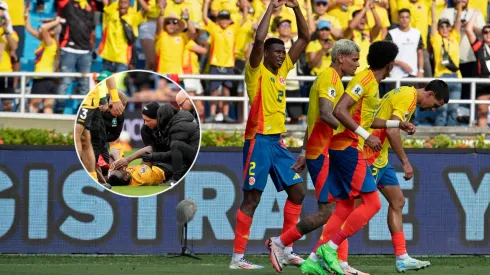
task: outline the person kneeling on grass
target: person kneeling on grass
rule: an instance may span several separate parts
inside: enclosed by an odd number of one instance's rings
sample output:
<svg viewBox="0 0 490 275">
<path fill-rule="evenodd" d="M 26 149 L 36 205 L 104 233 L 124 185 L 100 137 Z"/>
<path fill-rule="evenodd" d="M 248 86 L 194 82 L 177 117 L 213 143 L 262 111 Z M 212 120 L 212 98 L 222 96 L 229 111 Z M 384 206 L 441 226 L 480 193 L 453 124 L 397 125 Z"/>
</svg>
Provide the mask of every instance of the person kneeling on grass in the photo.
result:
<svg viewBox="0 0 490 275">
<path fill-rule="evenodd" d="M 127 167 L 130 162 L 139 158 L 144 154 L 152 151 L 151 146 L 149 146 L 139 150 L 130 156 L 120 159 L 117 150 L 113 150 L 109 153 L 111 158 L 115 159 L 111 166 L 112 171 L 110 171 L 107 182 L 113 186 L 155 186 L 162 185 L 162 183 L 167 182 L 173 176 L 173 169 L 171 164 L 160 162 L 147 162 L 143 161 L 140 165 L 133 167 Z"/>
</svg>

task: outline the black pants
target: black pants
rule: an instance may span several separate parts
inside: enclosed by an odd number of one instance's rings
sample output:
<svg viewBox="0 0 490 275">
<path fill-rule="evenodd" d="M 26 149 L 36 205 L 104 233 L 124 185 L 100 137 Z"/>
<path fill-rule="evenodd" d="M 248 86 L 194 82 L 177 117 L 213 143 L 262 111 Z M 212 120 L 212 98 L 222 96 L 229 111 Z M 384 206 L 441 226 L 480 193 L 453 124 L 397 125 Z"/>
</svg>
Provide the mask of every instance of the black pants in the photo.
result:
<svg viewBox="0 0 490 275">
<path fill-rule="evenodd" d="M 194 160 L 195 156 L 197 152 L 197 149 L 190 145 L 184 142 L 180 141 L 172 141 L 170 146 L 171 150 L 173 171 L 174 169 L 173 179 L 177 181 L 185 174 L 190 166 Z"/>
</svg>

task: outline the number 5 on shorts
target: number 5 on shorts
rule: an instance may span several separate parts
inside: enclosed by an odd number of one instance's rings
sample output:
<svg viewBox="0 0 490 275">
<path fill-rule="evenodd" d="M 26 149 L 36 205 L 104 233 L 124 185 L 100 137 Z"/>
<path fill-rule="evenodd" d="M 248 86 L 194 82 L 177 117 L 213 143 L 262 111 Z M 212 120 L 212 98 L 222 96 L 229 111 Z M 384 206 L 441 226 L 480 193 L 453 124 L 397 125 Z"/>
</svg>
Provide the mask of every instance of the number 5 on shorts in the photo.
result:
<svg viewBox="0 0 490 275">
<path fill-rule="evenodd" d="M 83 108 L 80 110 L 81 114 L 80 112 L 80 117 L 81 119 L 85 119 L 87 118 L 87 114 L 88 110 L 84 108 Z"/>
<path fill-rule="evenodd" d="M 256 173 L 252 171 L 255 169 L 256 165 L 256 163 L 254 162 L 250 162 L 249 172 L 249 176 L 254 176 L 255 174 Z"/>
</svg>

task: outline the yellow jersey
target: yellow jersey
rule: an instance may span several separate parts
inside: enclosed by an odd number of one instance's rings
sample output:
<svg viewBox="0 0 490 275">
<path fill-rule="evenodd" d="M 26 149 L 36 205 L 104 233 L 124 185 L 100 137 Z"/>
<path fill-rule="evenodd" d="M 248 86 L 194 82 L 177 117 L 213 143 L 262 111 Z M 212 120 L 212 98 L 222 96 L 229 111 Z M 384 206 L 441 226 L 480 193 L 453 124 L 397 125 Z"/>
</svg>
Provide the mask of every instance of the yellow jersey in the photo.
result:
<svg viewBox="0 0 490 275">
<path fill-rule="evenodd" d="M 183 1 L 180 3 L 176 3 L 173 1 L 167 1 L 167 5 L 165 8 L 164 13 L 164 17 L 168 17 L 169 15 L 173 15 L 177 17 L 177 18 L 181 18 L 182 14 L 185 9 L 187 9 L 189 13 L 189 20 L 195 22 L 200 25 L 202 18 L 197 15 L 202 16 L 202 12 L 196 14 L 197 8 L 193 7 L 192 3 L 187 1 Z"/>
<path fill-rule="evenodd" d="M 236 36 L 240 28 L 240 23 L 235 22 L 229 26 L 225 29 L 223 29 L 217 24 L 211 21 L 207 22 L 206 29 L 210 35 L 212 41 L 210 47 L 210 54 L 209 59 L 210 64 L 219 67 L 235 67 L 235 48 Z"/>
<path fill-rule="evenodd" d="M 100 98 L 104 98 L 108 94 L 108 90 L 105 81 L 103 81 L 90 92 L 85 98 L 82 103 L 82 108 L 93 109 L 99 107 L 100 99 Z"/>
<path fill-rule="evenodd" d="M 388 28 L 392 25 L 389 19 L 388 11 L 384 8 L 377 5 L 375 5 L 375 10 L 381 21 L 381 27 L 384 28 Z M 369 10 L 366 14 L 367 20 L 367 26 L 369 30 L 373 30 L 372 29 L 375 25 L 375 21 L 373 13 Z M 380 31 L 378 35 L 372 39 L 374 41 L 372 42 L 384 40 L 382 38 L 382 32 Z"/>
<path fill-rule="evenodd" d="M 57 41 L 53 39 L 53 40 L 50 46 L 47 46 L 45 42 L 43 40 L 35 52 L 35 72 L 53 72 L 54 70 L 54 64 L 57 52 Z M 39 77 L 34 77 L 37 78 L 41 78 Z"/>
<path fill-rule="evenodd" d="M 331 127 L 320 119 L 320 98 L 324 98 L 336 104 L 344 92 L 343 84 L 339 75 L 335 69 L 330 66 L 317 77 L 310 90 L 309 98 L 308 119 L 308 138 L 306 150 L 306 159 L 315 159 L 322 154 L 326 156 L 328 155 L 329 142 L 333 134 L 333 128 Z"/>
<path fill-rule="evenodd" d="M 430 40 L 432 47 L 434 55 L 434 77 L 438 77 L 444 74 L 452 74 L 457 73 L 458 77 L 462 78 L 460 70 L 453 72 L 448 69 L 442 64 L 444 48 L 456 66 L 459 67 L 460 59 L 460 51 L 459 44 L 460 46 L 461 37 L 460 32 L 453 29 L 450 33 L 448 38 L 444 38 L 438 33 L 430 37 Z"/>
<path fill-rule="evenodd" d="M 417 104 L 417 98 L 418 94 L 416 89 L 414 87 L 402 86 L 402 87 L 394 89 L 384 95 L 384 96 L 381 100 L 379 108 L 377 109 L 375 117 L 385 120 L 390 120 L 392 116 L 396 116 L 403 122 L 408 122 L 413 114 Z M 387 139 L 386 128 L 384 129 L 370 129 L 369 132 L 380 139 L 382 144 L 382 150 L 379 152 L 374 152 L 370 147 L 366 146 L 364 148 L 363 153 L 369 163 L 379 168 L 385 167 L 388 163 L 388 152 L 390 145 Z"/>
<path fill-rule="evenodd" d="M 318 17 L 319 20 L 327 21 L 330 23 L 331 27 L 332 28 L 341 29 L 341 24 L 339 20 L 335 17 L 331 15 L 326 13 L 327 14 L 319 15 L 314 15 L 314 18 Z"/>
<path fill-rule="evenodd" d="M 183 73 L 186 74 L 199 74 L 200 72 L 199 58 L 197 54 L 191 50 L 193 47 L 199 45 L 193 40 L 189 40 L 185 47 L 183 55 Z"/>
<path fill-rule="evenodd" d="M 12 27 L 13 26 L 25 26 L 24 14 L 25 14 L 25 3 L 17 0 L 3 0 L 7 3 L 8 7 L 8 11 L 11 18 Z"/>
<path fill-rule="evenodd" d="M 349 83 L 345 91 L 356 103 L 348 110 L 354 121 L 364 129 L 369 129 L 374 119 L 375 112 L 377 109 L 379 102 L 379 85 L 373 73 L 369 68 L 364 71 L 357 73 Z M 358 137 L 358 135 L 341 124 L 340 123 L 338 128 L 334 134 L 330 145 L 330 149 L 339 150 L 343 150 L 349 146 L 355 148 L 360 151 L 362 151 L 364 146 L 364 139 Z"/>
<path fill-rule="evenodd" d="M 246 56 L 245 55 L 247 48 L 248 45 L 253 42 L 254 36 L 254 31 L 252 27 L 253 25 L 252 19 L 248 16 L 247 19 L 243 25 L 240 28 L 236 36 L 235 48 L 236 54 L 235 53 L 235 58 L 241 60 L 246 60 Z"/>
<path fill-rule="evenodd" d="M 339 19 L 341 25 L 341 29 L 343 30 L 347 29 L 350 20 L 352 20 L 352 13 L 357 10 L 361 10 L 363 8 L 364 4 L 364 0 L 353 0 L 351 5 L 347 5 L 346 9 L 345 10 L 339 5 L 336 6 L 328 12 L 328 14 L 334 17 L 338 18 L 338 21 Z"/>
<path fill-rule="evenodd" d="M 286 78 L 289 72 L 294 66 L 288 53 L 283 63 L 279 69 L 277 74 L 274 74 L 267 69 L 262 62 L 256 69 L 251 67 L 248 60 L 245 67 L 245 81 L 248 95 L 251 106 L 245 132 L 245 140 L 249 140 L 254 138 L 256 134 L 270 135 L 283 133 L 287 131 L 285 126 L 286 116 Z"/>
<path fill-rule="evenodd" d="M 331 63 L 331 56 L 329 52 L 326 52 L 322 57 L 322 59 L 320 67 L 316 67 L 312 69 L 311 68 L 310 74 L 313 75 L 319 75 L 329 67 Z M 316 52 L 320 51 L 322 49 L 322 45 L 318 39 L 310 42 L 308 44 L 305 50 L 307 54 L 309 53 Z M 310 61 L 308 54 L 306 57 L 308 62 Z"/>
<path fill-rule="evenodd" d="M 4 31 L 2 27 L 0 34 L 1 32 L 0 39 L 0 44 L 4 44 L 4 49 L 2 53 L 1 52 L 0 68 L 0 72 L 12 72 L 13 70 L 12 64 L 11 62 L 11 58 L 10 54 L 11 50 L 7 45 L 7 41 L 5 36 L 4 33 L 3 35 Z M 14 40 L 18 42 L 19 38 L 16 32 L 14 30 L 11 35 Z"/>
<path fill-rule="evenodd" d="M 118 2 L 113 2 L 113 3 L 105 7 L 104 8 L 103 31 L 101 43 L 99 47 L 99 55 L 104 59 L 111 62 L 126 64 L 130 63 L 132 51 L 132 45 L 128 45 L 123 28 L 123 24 L 120 17 L 119 17 Z M 137 27 L 146 20 L 141 11 L 137 11 L 133 8 L 130 8 L 126 14 L 121 17 L 131 26 L 136 36 Z"/>
<path fill-rule="evenodd" d="M 186 45 L 188 41 L 188 36 L 184 33 L 174 35 L 170 35 L 166 32 L 163 29 L 157 37 L 156 42 L 156 49 L 157 57 L 156 72 L 163 74 L 183 74 L 183 66 L 184 50 Z"/>
<path fill-rule="evenodd" d="M 135 167 L 125 169 L 131 174 L 131 180 L 129 186 L 154 186 L 158 185 L 162 183 L 166 180 L 165 173 L 162 169 L 156 166 L 149 166 L 145 164 L 142 164 Z"/>
</svg>

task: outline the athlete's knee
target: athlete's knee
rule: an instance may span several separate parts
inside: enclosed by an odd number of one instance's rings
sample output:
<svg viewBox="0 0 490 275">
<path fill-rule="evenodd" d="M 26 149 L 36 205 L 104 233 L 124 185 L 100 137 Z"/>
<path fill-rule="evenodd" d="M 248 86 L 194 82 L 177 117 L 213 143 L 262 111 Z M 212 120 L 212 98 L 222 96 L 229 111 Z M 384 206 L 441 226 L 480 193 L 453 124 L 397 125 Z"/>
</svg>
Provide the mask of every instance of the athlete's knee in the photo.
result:
<svg viewBox="0 0 490 275">
<path fill-rule="evenodd" d="M 379 196 L 378 191 L 374 191 L 374 192 L 369 193 L 369 204 L 375 212 L 376 214 L 381 208 L 381 201 Z"/>
<path fill-rule="evenodd" d="M 259 192 L 250 191 L 245 193 L 244 199 L 242 203 L 242 207 L 241 207 L 243 212 L 246 212 L 246 214 L 253 214 L 255 210 L 258 206 L 260 202 L 261 194 L 260 192 Z"/>
<path fill-rule="evenodd" d="M 403 208 L 405 204 L 405 198 L 402 196 L 394 198 L 389 202 L 389 204 L 390 208 L 394 209 L 396 211 L 402 211 Z"/>
<path fill-rule="evenodd" d="M 305 196 L 305 192 L 302 184 L 296 184 L 287 189 L 288 196 L 288 200 L 296 204 L 302 204 L 303 201 Z"/>
</svg>

